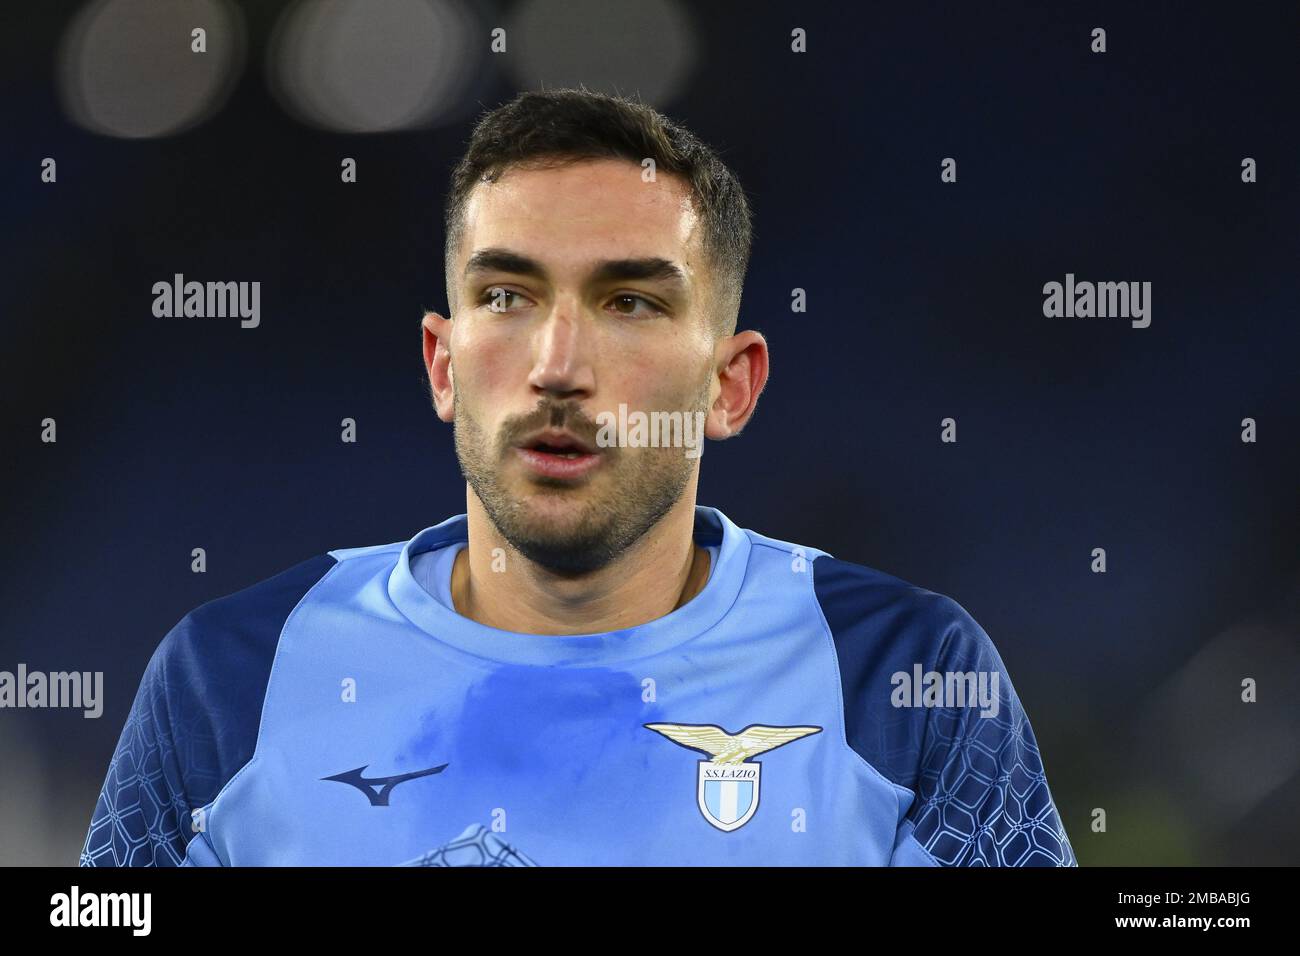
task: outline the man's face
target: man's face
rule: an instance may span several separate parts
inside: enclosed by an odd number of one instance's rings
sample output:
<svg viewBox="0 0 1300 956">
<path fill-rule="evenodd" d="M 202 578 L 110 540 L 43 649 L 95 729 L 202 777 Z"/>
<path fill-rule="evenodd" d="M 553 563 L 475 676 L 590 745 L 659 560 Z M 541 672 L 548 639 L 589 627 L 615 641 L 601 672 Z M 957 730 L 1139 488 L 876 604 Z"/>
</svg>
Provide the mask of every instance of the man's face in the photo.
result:
<svg viewBox="0 0 1300 956">
<path fill-rule="evenodd" d="M 678 412 L 694 426 L 711 406 L 717 385 L 711 315 L 706 315 L 708 288 L 698 223 L 685 183 L 670 175 L 643 183 L 640 166 L 623 160 L 595 160 L 544 170 L 509 169 L 496 183 L 477 186 L 466 209 L 466 228 L 453 275 L 455 307 L 449 351 L 454 398 L 455 445 L 464 475 L 500 534 L 525 557 L 560 573 L 582 573 L 603 567 L 632 545 L 681 499 L 699 461 L 684 447 L 600 447 L 599 414 Z"/>
</svg>

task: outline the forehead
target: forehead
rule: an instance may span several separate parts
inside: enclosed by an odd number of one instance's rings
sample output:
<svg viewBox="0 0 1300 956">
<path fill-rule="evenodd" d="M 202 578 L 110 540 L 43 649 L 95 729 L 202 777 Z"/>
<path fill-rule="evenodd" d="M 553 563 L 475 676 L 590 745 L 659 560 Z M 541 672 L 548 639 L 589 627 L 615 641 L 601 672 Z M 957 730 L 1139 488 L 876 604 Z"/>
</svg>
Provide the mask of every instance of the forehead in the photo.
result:
<svg viewBox="0 0 1300 956">
<path fill-rule="evenodd" d="M 466 205 L 464 238 L 457 259 L 462 263 L 477 248 L 502 247 L 530 256 L 557 270 L 577 269 L 598 259 L 660 257 L 679 263 L 693 280 L 699 264 L 699 223 L 686 181 L 676 175 L 657 173 L 655 182 L 642 182 L 642 167 L 623 159 L 586 160 L 546 169 L 509 168 L 496 182 L 476 184 Z"/>
</svg>

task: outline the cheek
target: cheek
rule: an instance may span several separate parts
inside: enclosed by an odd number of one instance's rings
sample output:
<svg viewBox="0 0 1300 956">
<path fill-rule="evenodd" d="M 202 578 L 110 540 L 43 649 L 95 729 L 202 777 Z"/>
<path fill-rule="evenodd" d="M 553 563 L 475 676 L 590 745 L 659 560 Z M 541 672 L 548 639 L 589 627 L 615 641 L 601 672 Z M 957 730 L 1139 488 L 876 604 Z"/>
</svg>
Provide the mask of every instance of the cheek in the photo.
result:
<svg viewBox="0 0 1300 956">
<path fill-rule="evenodd" d="M 713 356 L 713 340 L 686 329 L 671 326 L 662 334 L 645 334 L 646 330 L 627 327 L 620 336 L 618 326 L 601 342 L 600 361 L 597 368 L 598 392 L 605 392 L 616 406 L 619 401 L 628 403 L 629 408 L 648 411 L 681 409 L 694 402 L 705 381 Z"/>
<path fill-rule="evenodd" d="M 462 390 L 465 398 L 470 398 L 483 409 L 490 409 L 503 397 L 527 380 L 528 368 L 525 359 L 528 351 L 520 344 L 506 335 L 466 334 L 460 341 L 453 343 L 458 388 Z"/>
<path fill-rule="evenodd" d="M 621 378 L 615 387 L 614 394 L 618 396 L 613 403 L 625 402 L 630 410 L 639 410 L 647 412 L 684 410 L 694 405 L 704 381 L 688 378 L 681 367 L 670 367 L 670 371 L 657 376 L 648 373 L 654 366 L 631 366 L 638 373 L 633 376 Z"/>
</svg>

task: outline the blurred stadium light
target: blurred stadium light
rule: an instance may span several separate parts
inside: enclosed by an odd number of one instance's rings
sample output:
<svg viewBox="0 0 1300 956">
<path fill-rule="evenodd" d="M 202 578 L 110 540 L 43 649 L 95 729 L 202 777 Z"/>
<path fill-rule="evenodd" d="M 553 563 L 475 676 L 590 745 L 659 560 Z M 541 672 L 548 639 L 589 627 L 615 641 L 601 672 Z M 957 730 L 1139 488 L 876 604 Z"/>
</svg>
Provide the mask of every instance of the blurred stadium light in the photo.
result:
<svg viewBox="0 0 1300 956">
<path fill-rule="evenodd" d="M 64 32 L 57 56 L 56 73 L 63 108 L 73 122 L 96 133 L 123 138 L 147 138 L 174 135 L 199 124 L 220 109 L 234 87 L 244 63 L 245 31 L 241 12 L 225 0 L 97 0 L 79 11 Z M 192 30 L 203 28 L 205 53 L 192 50 Z"/>
<path fill-rule="evenodd" d="M 268 49 L 267 76 L 273 94 L 288 111 L 309 125 L 336 132 L 369 133 L 425 127 L 460 116 L 463 96 L 481 65 L 488 46 L 488 33 L 464 4 L 455 0 L 302 0 L 288 8 L 276 23 Z"/>
<path fill-rule="evenodd" d="M 645 103 L 662 106 L 676 98 L 688 82 L 698 58 L 700 46 L 695 27 L 684 8 L 673 0 L 639 0 L 633 3 L 611 3 L 606 0 L 526 0 L 510 14 L 507 30 L 515 81 L 520 88 L 535 89 L 584 85 L 588 89 L 640 98 Z"/>
</svg>

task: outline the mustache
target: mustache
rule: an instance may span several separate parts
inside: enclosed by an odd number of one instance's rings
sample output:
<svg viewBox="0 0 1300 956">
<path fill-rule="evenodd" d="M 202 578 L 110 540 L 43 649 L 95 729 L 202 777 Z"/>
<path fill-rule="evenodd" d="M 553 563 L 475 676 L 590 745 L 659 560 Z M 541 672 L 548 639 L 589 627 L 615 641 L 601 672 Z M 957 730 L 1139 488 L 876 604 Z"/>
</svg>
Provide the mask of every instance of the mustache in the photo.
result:
<svg viewBox="0 0 1300 956">
<path fill-rule="evenodd" d="M 576 401 L 557 401 L 539 398 L 538 406 L 533 412 L 507 420 L 500 428 L 500 442 L 503 450 L 516 445 L 523 437 L 543 428 L 563 428 L 591 447 L 596 447 L 599 427 L 596 421 L 585 413 Z M 601 449 L 608 452 L 614 449 Z"/>
</svg>

